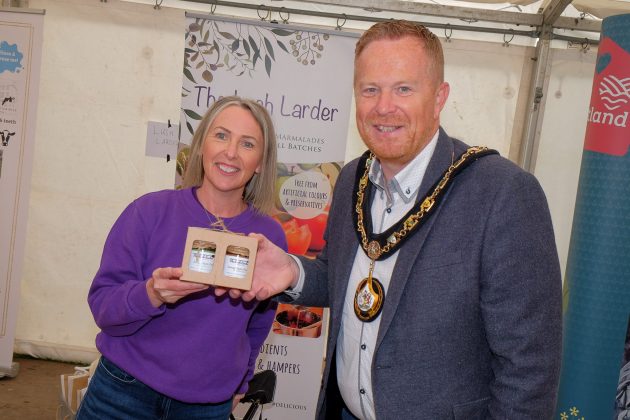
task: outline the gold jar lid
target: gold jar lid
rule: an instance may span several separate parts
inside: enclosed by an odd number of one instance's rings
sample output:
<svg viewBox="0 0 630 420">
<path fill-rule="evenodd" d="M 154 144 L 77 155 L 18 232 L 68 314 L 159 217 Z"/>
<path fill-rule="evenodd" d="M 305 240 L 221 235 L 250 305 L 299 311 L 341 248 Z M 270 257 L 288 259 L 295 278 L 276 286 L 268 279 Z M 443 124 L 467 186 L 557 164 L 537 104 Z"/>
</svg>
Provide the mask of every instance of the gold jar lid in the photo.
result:
<svg viewBox="0 0 630 420">
<path fill-rule="evenodd" d="M 245 247 L 233 246 L 228 246 L 226 252 L 227 254 L 236 255 L 243 257 L 249 257 L 249 249 Z"/>
<path fill-rule="evenodd" d="M 200 240 L 194 240 L 192 246 L 193 248 L 207 250 L 214 250 L 216 249 L 216 245 L 212 242 Z"/>
</svg>

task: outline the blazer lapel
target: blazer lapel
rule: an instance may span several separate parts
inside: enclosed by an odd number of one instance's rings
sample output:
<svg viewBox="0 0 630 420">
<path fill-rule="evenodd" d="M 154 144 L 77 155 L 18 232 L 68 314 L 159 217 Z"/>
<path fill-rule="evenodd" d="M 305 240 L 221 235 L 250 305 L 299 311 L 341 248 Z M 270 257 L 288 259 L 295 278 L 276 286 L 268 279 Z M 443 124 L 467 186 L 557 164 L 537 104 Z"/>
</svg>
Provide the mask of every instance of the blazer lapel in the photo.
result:
<svg viewBox="0 0 630 420">
<path fill-rule="evenodd" d="M 376 344 L 377 350 L 395 315 L 398 305 L 411 273 L 412 262 L 416 260 L 434 221 L 439 215 L 441 205 L 434 212 L 420 229 L 414 233 L 401 248 L 394 269 L 386 295 Z M 440 132 L 437 142 L 436 148 L 427 168 L 419 190 L 417 200 L 424 199 L 431 188 L 443 175 L 447 168 L 452 164 L 454 156 L 454 143 L 440 127 Z"/>
</svg>

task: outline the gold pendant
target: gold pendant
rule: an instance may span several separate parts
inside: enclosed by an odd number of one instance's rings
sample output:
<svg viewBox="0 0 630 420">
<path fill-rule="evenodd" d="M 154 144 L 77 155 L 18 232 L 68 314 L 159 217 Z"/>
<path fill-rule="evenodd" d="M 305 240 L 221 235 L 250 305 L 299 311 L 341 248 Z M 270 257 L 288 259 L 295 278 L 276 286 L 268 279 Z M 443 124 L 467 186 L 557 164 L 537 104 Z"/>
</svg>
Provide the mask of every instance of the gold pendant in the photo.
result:
<svg viewBox="0 0 630 420">
<path fill-rule="evenodd" d="M 370 241 L 368 245 L 367 250 L 367 254 L 369 258 L 373 260 L 377 260 L 381 255 L 382 251 L 380 245 L 377 241 Z"/>
<path fill-rule="evenodd" d="M 372 259 L 370 266 L 368 277 L 364 278 L 359 284 L 355 293 L 354 306 L 354 310 L 357 317 L 364 322 L 370 322 L 377 318 L 381 311 L 382 310 L 385 296 L 383 286 L 377 279 L 372 277 L 374 262 Z"/>
</svg>

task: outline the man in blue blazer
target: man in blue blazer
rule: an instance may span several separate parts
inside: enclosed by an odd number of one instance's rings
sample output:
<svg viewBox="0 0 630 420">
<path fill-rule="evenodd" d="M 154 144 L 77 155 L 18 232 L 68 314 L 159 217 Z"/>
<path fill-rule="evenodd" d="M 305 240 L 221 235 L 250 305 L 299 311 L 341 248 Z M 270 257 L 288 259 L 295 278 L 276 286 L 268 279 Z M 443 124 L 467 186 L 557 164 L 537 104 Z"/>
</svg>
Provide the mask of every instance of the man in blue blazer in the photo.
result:
<svg viewBox="0 0 630 420">
<path fill-rule="evenodd" d="M 474 148 L 448 136 L 439 124 L 439 116 L 449 94 L 449 85 L 443 81 L 443 54 L 439 40 L 424 27 L 407 21 L 389 21 L 376 24 L 357 41 L 354 84 L 358 129 L 369 151 L 343 168 L 336 185 L 325 237 L 327 245 L 317 260 L 289 256 L 260 236 L 253 288 L 249 292 L 228 291 L 233 298 L 264 299 L 274 294 L 308 306 L 329 306 L 331 314 L 327 358 L 318 408 L 318 419 L 549 419 L 554 414 L 561 353 L 561 278 L 551 221 L 544 193 L 534 177 L 492 151 Z"/>
</svg>

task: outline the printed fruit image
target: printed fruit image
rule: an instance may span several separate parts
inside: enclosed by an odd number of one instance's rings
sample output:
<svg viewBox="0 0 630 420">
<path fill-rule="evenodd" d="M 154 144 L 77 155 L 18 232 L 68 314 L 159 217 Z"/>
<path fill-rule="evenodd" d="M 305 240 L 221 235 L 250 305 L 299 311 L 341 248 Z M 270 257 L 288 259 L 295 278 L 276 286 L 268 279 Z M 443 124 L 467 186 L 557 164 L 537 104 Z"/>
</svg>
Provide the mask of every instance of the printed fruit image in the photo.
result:
<svg viewBox="0 0 630 420">
<path fill-rule="evenodd" d="M 275 186 L 274 196 L 275 198 L 275 206 L 278 210 L 283 212 L 286 211 L 282 203 L 281 196 L 281 190 L 282 186 L 286 180 L 290 178 L 290 176 L 280 176 L 276 179 Z"/>
<path fill-rule="evenodd" d="M 280 196 L 281 188 L 285 181 L 296 174 L 295 171 L 296 166 L 293 164 L 277 163 L 277 176 L 275 184 L 274 198 L 275 204 L 276 209 L 282 212 L 287 211 L 284 207 Z"/>
<path fill-rule="evenodd" d="M 341 165 L 335 162 L 325 162 L 320 165 L 319 170 L 328 178 L 332 188 L 334 188 L 336 181 L 341 170 Z"/>
<path fill-rule="evenodd" d="M 178 152 L 176 162 L 176 169 L 177 173 L 181 176 L 183 176 L 187 166 L 188 160 L 190 153 L 190 146 L 185 146 Z"/>
<path fill-rule="evenodd" d="M 328 210 L 327 210 L 312 218 L 308 219 L 296 219 L 299 226 L 308 226 L 310 231 L 312 235 L 310 244 L 308 249 L 312 251 L 321 251 L 325 245 L 325 241 L 323 237 L 327 222 L 328 218 Z"/>
<path fill-rule="evenodd" d="M 304 255 L 308 249 L 311 242 L 312 235 L 308 225 L 299 226 L 297 220 L 287 213 L 279 213 L 273 216 L 281 225 L 285 233 L 288 245 L 288 252 L 297 255 Z"/>
</svg>

